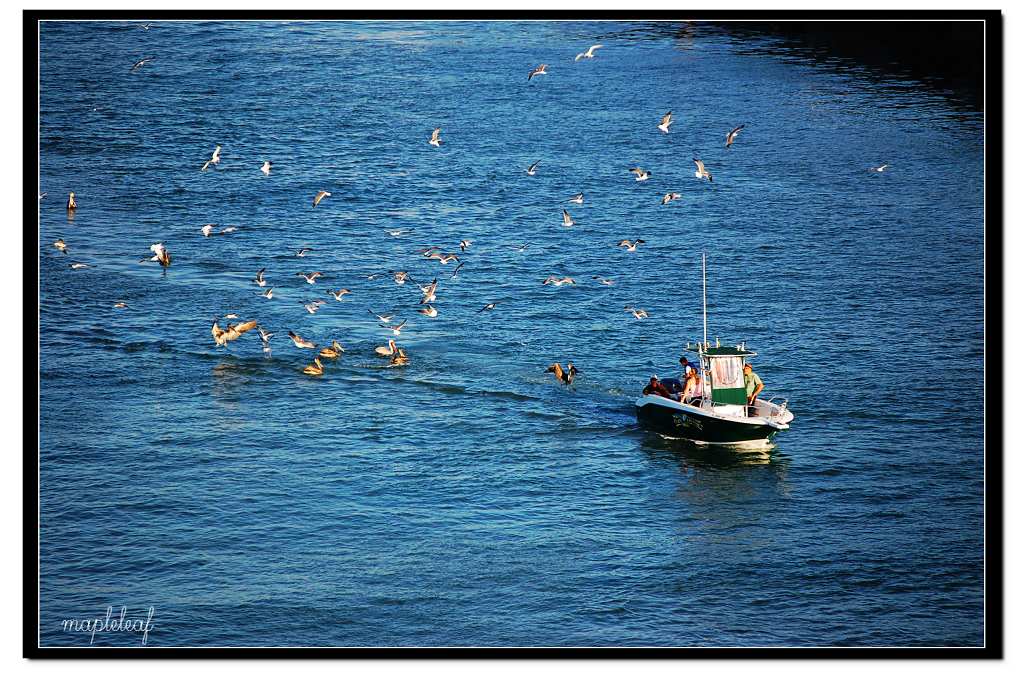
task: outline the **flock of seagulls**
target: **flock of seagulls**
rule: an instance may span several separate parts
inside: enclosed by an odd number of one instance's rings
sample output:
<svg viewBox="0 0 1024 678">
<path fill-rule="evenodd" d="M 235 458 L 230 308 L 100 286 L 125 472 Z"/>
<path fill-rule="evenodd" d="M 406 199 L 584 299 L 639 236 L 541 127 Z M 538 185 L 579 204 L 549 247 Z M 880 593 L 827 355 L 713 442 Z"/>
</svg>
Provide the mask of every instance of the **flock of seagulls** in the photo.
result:
<svg viewBox="0 0 1024 678">
<path fill-rule="evenodd" d="M 216 347 L 225 348 L 256 328 L 266 357 L 272 355 L 271 340 L 274 336 L 253 319 L 221 326 L 222 321 L 237 319 L 235 313 L 213 317 L 210 330 Z M 411 359 L 395 340 L 407 326 L 408 319 L 396 319 L 395 313 L 378 313 L 370 309 L 369 313 L 390 336 L 384 345 L 374 348 L 374 355 L 388 360 L 387 367 L 407 366 Z M 287 335 L 297 349 L 314 352 L 310 363 L 302 368 L 302 374 L 318 377 L 325 373 L 325 361 L 337 361 L 346 350 L 335 338 L 323 346 L 288 329 Z M 411 277 L 407 270 L 367 275 L 370 281 L 388 274 L 399 287 L 411 282 L 421 294 L 416 312 L 427 318 L 437 318 L 438 278 L 422 285 Z M 473 246 L 473 240 L 463 239 L 458 244 L 458 252 L 434 245 L 418 251 L 420 255 L 443 266 L 457 262 L 449 278 L 454 279 L 465 264 L 460 258 Z M 572 385 L 579 371 L 571 361 L 564 368 L 556 361 L 545 370 L 566 386 Z M 150 253 L 139 262 L 157 262 L 165 269 L 172 265 L 172 256 L 165 244 L 161 242 L 150 245 Z M 255 295 L 267 300 L 274 300 L 274 288 L 266 278 L 267 268 L 258 269 L 252 281 L 261 291 Z M 203 238 L 231 234 L 239 229 L 233 225 L 217 230 L 217 224 L 209 223 L 199 228 Z M 199 169 L 204 172 L 216 168 L 222 163 L 222 145 L 217 145 Z M 578 283 L 573 277 L 549 275 L 541 282 L 545 286 L 573 286 Z M 294 273 L 311 286 L 318 286 L 321 278 L 330 278 L 322 270 Z M 694 157 L 696 179 L 713 182 L 712 175 L 700 158 Z M 301 302 L 307 314 L 315 314 L 330 303 L 321 298 Z M 670 110 L 662 116 L 655 129 L 668 136 L 675 118 Z M 635 254 L 645 239 L 621 239 L 615 246 Z M 628 169 L 638 183 L 647 181 L 653 176 L 649 170 L 636 166 Z M 638 321 L 650 317 L 645 309 L 626 304 L 623 310 Z M 594 59 L 602 44 L 595 44 L 576 55 L 574 61 Z M 337 302 L 344 302 L 352 290 L 340 287 L 336 290 L 327 289 L 327 294 Z M 730 148 L 746 125 L 741 123 L 726 134 L 725 147 Z M 548 64 L 543 63 L 528 72 L 528 82 L 541 75 L 548 75 Z M 662 207 L 683 199 L 680 192 L 667 192 L 660 200 Z M 442 128 L 435 127 L 426 143 L 440 149 Z M 312 198 L 313 210 L 333 194 L 321 189 Z M 66 207 L 70 218 L 78 207 L 74 192 L 69 192 Z M 567 228 L 577 225 L 568 210 L 562 207 L 562 225 Z M 70 250 L 63 238 L 59 238 L 51 244 L 63 255 L 68 255 Z M 269 178 L 273 167 L 272 160 L 264 160 L 257 169 Z M 130 67 L 132 74 L 155 59 L 145 56 Z M 401 238 L 411 233 L 411 229 L 392 229 L 385 232 L 392 237 Z M 584 193 L 580 192 L 568 197 L 567 202 L 577 205 L 584 205 Z M 531 177 L 537 176 L 540 159 L 527 166 L 524 172 Z M 605 286 L 615 285 L 614 279 L 593 274 L 592 279 Z M 491 301 L 478 310 L 477 314 L 495 311 L 499 302 Z M 309 247 L 303 247 L 294 252 L 294 257 L 303 258 L 315 251 Z M 76 262 L 69 264 L 73 270 L 89 268 L 90 264 Z M 890 164 L 869 168 L 874 172 L 884 172 Z M 525 251 L 530 243 L 513 246 L 519 252 Z M 114 308 L 125 308 L 128 304 L 118 300 Z M 149 31 L 151 23 L 139 27 Z M 40 202 L 48 194 L 39 193 Z"/>
</svg>

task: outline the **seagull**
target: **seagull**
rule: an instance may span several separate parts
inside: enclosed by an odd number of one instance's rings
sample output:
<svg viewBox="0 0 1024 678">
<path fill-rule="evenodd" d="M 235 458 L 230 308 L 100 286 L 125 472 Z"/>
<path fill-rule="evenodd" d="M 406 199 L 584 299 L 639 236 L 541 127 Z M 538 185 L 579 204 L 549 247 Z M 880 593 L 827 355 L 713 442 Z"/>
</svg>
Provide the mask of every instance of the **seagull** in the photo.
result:
<svg viewBox="0 0 1024 678">
<path fill-rule="evenodd" d="M 118 309 L 126 308 L 127 307 L 127 303 L 123 301 L 117 301 L 113 306 L 113 308 Z"/>
<path fill-rule="evenodd" d="M 201 169 L 204 172 L 211 164 L 218 165 L 220 161 L 220 156 L 221 146 L 217 144 L 214 150 L 210 159 L 205 162 Z"/>
<path fill-rule="evenodd" d="M 441 247 L 435 246 L 430 246 L 430 247 L 417 251 L 421 254 L 426 258 L 430 258 L 434 251 L 439 251 Z"/>
<path fill-rule="evenodd" d="M 871 167 L 869 171 L 879 172 L 879 173 L 884 171 L 891 165 L 887 163 L 876 167 Z"/>
<path fill-rule="evenodd" d="M 419 286 L 420 289 L 423 294 L 423 298 L 420 303 L 425 304 L 437 299 L 435 294 L 437 286 L 436 277 L 431 283 L 425 286 Z"/>
<path fill-rule="evenodd" d="M 478 311 L 478 313 L 485 311 L 492 310 L 494 309 L 497 303 L 498 302 L 493 302 L 487 304 Z"/>
<path fill-rule="evenodd" d="M 658 127 L 662 132 L 667 134 L 669 132 L 669 128 L 672 122 L 672 112 L 670 111 L 663 116 L 660 123 L 659 123 Z"/>
<path fill-rule="evenodd" d="M 321 300 L 314 300 L 314 301 L 304 304 L 303 305 L 307 312 L 314 315 L 325 302 Z"/>
<path fill-rule="evenodd" d="M 211 234 L 216 224 L 206 224 L 201 227 L 201 231 L 204 237 L 209 237 Z"/>
<path fill-rule="evenodd" d="M 512 247 L 516 249 L 517 252 L 523 252 L 529 247 L 529 243 L 525 243 L 521 245 L 513 245 Z"/>
<path fill-rule="evenodd" d="M 267 284 L 264 278 L 265 267 L 259 270 L 253 280 L 259 287 L 263 287 Z"/>
<path fill-rule="evenodd" d="M 295 256 L 300 257 L 304 257 L 309 252 L 313 251 L 313 249 L 308 247 L 302 247 L 297 251 Z"/>
<path fill-rule="evenodd" d="M 536 173 L 536 169 L 540 162 L 541 161 L 537 161 L 532 164 L 526 169 L 526 173 L 531 176 L 534 176 Z"/>
<path fill-rule="evenodd" d="M 143 30 L 147 30 L 147 31 L 151 28 L 153 24 L 151 23 L 147 23 L 139 25 L 139 28 Z"/>
<path fill-rule="evenodd" d="M 460 262 L 458 266 L 454 269 L 450 277 L 452 279 L 454 279 L 458 274 L 461 269 L 465 264 L 465 262 Z"/>
<path fill-rule="evenodd" d="M 268 160 L 263 163 L 260 169 L 265 175 L 269 176 L 272 166 L 272 162 Z"/>
<path fill-rule="evenodd" d="M 693 160 L 695 163 L 697 168 L 694 175 L 698 178 L 707 178 L 709 182 L 713 182 L 712 176 L 706 169 L 704 164 L 702 160 L 695 158 Z"/>
<path fill-rule="evenodd" d="M 234 232 L 238 230 L 238 227 L 233 226 L 229 226 L 221 230 L 218 234 L 221 235 L 228 234 Z"/>
<path fill-rule="evenodd" d="M 307 274 L 299 271 L 296 275 L 302 276 L 308 284 L 315 284 L 316 278 L 322 276 L 324 273 L 317 271 Z"/>
<path fill-rule="evenodd" d="M 584 194 L 581 192 L 572 197 L 567 201 L 577 204 L 583 204 L 584 200 Z"/>
<path fill-rule="evenodd" d="M 372 311 L 372 309 L 368 309 L 371 315 L 375 316 L 382 323 L 388 323 L 394 318 L 394 314 L 384 315 L 378 314 Z"/>
<path fill-rule="evenodd" d="M 337 359 L 345 350 L 343 346 L 336 340 L 332 340 L 331 345 L 327 347 L 322 348 L 319 353 L 319 357 L 322 357 L 332 359 Z"/>
<path fill-rule="evenodd" d="M 431 318 L 436 317 L 438 313 L 436 309 L 432 306 L 428 304 L 423 308 L 419 309 L 417 312 Z"/>
<path fill-rule="evenodd" d="M 318 357 L 314 357 L 313 364 L 308 365 L 303 369 L 303 373 L 313 376 L 321 376 L 324 372 L 324 368 Z"/>
<path fill-rule="evenodd" d="M 90 265 L 83 263 L 73 263 L 69 266 L 73 269 L 83 269 L 90 268 Z"/>
<path fill-rule="evenodd" d="M 604 47 L 600 43 L 592 46 L 585 52 L 577 54 L 574 61 L 578 61 L 583 58 L 591 59 L 595 57 L 594 51 L 599 48 Z"/>
<path fill-rule="evenodd" d="M 574 279 L 567 276 L 562 278 L 558 278 L 554 276 L 548 276 L 543 282 L 544 285 L 552 284 L 558 287 L 567 284 L 575 285 L 576 283 Z"/>
<path fill-rule="evenodd" d="M 73 211 L 77 208 L 77 204 L 75 200 L 75 196 L 74 192 L 70 192 L 66 206 L 67 211 Z"/>
<path fill-rule="evenodd" d="M 343 301 L 344 295 L 352 293 L 349 289 L 345 288 L 340 288 L 339 290 L 335 291 L 328 290 L 328 293 L 335 298 L 335 300 L 340 302 Z"/>
<path fill-rule="evenodd" d="M 261 296 L 269 300 L 274 298 L 273 297 L 273 289 L 275 288 L 270 287 L 272 288 L 268 288 L 265 292 L 260 293 L 259 296 Z"/>
<path fill-rule="evenodd" d="M 130 68 L 130 72 L 133 72 L 137 70 L 147 63 L 149 63 L 155 59 L 151 57 L 146 57 L 148 58 L 143 58 L 134 63 L 132 67 Z"/>
<path fill-rule="evenodd" d="M 274 335 L 274 333 L 270 333 L 265 330 L 262 326 L 257 326 L 261 341 L 265 344 L 268 344 L 270 340 Z"/>
<path fill-rule="evenodd" d="M 630 172 L 635 174 L 636 176 L 635 180 L 638 182 L 645 181 L 649 179 L 652 176 L 650 172 L 639 167 L 629 168 Z"/>
<path fill-rule="evenodd" d="M 150 246 L 150 250 L 155 254 L 151 257 L 140 259 L 140 262 L 153 261 L 157 261 L 165 268 L 169 267 L 171 263 L 171 256 L 168 250 L 164 247 L 162 243 L 157 243 Z"/>
<path fill-rule="evenodd" d="M 312 203 L 314 208 L 326 197 L 330 197 L 332 194 L 329 192 L 321 190 L 315 196 Z"/>
<path fill-rule="evenodd" d="M 562 212 L 562 222 L 565 227 L 571 227 L 576 223 L 571 217 L 567 210 L 563 209 Z"/>
<path fill-rule="evenodd" d="M 462 239 L 459 243 L 460 250 L 464 252 L 472 245 L 472 240 Z"/>
<path fill-rule="evenodd" d="M 217 346 L 224 346 L 229 342 L 237 339 L 246 332 L 255 328 L 258 324 L 256 320 L 252 320 L 236 325 L 227 325 L 225 329 L 220 328 L 217 322 L 218 318 L 214 318 L 211 333 Z"/>
<path fill-rule="evenodd" d="M 229 313 L 222 317 L 225 319 L 236 319 L 238 318 L 238 314 L 234 313 Z"/>
<path fill-rule="evenodd" d="M 297 348 L 303 348 L 312 349 L 316 347 L 315 343 L 304 338 L 290 330 L 289 329 L 288 334 Z"/>
<path fill-rule="evenodd" d="M 726 141 L 726 148 L 729 148 L 734 142 L 735 138 L 738 134 L 745 126 L 745 124 L 741 124 L 733 129 L 727 134 Z"/>
<path fill-rule="evenodd" d="M 626 239 L 625 239 L 616 244 L 620 247 L 625 247 L 628 252 L 635 252 L 640 244 L 646 243 L 643 239 L 638 239 L 632 242 Z"/>
<path fill-rule="evenodd" d="M 441 131 L 441 128 L 435 128 L 430 139 L 428 143 L 436 147 L 439 147 L 441 143 L 440 135 Z"/>
<path fill-rule="evenodd" d="M 553 372 L 557 379 L 567 385 L 571 385 L 577 373 L 579 372 L 571 362 L 568 362 L 566 368 L 564 371 L 559 363 L 554 363 L 545 370 L 546 373 Z"/>
<path fill-rule="evenodd" d="M 52 243 L 54 247 L 66 255 L 69 252 L 66 245 L 62 238 L 58 238 L 54 243 Z"/>
<path fill-rule="evenodd" d="M 381 324 L 380 327 L 391 330 L 395 336 L 400 336 L 401 331 L 404 327 L 408 321 L 403 321 L 396 325 Z"/>
<path fill-rule="evenodd" d="M 624 311 L 630 312 L 637 320 L 649 317 L 647 311 L 643 309 L 637 309 L 628 305 L 624 307 Z"/>
<path fill-rule="evenodd" d="M 394 280 L 396 284 L 400 285 L 404 285 L 409 278 L 407 271 L 395 271 L 394 274 Z"/>
<path fill-rule="evenodd" d="M 528 81 L 532 80 L 534 76 L 547 74 L 546 68 L 548 64 L 542 64 L 531 71 L 528 76 Z"/>
<path fill-rule="evenodd" d="M 682 198 L 681 193 L 671 192 L 664 195 L 661 201 L 661 205 L 665 205 L 669 203 L 674 200 L 678 200 Z"/>
<path fill-rule="evenodd" d="M 433 259 L 437 259 L 442 264 L 446 264 L 452 261 L 459 261 L 459 257 L 453 253 L 446 253 L 435 252 L 427 257 Z"/>
<path fill-rule="evenodd" d="M 614 280 L 594 275 L 592 278 L 599 281 L 602 285 L 610 286 L 614 284 Z"/>
<path fill-rule="evenodd" d="M 43 192 L 39 194 L 39 199 L 40 201 L 46 197 L 47 193 L 48 192 Z"/>
<path fill-rule="evenodd" d="M 379 346 L 374 349 L 376 354 L 382 356 L 390 356 L 396 353 L 397 346 L 393 339 L 389 339 L 387 347 Z"/>
<path fill-rule="evenodd" d="M 386 232 L 393 237 L 397 238 L 412 232 L 410 230 L 396 229 L 394 230 L 387 230 Z"/>
</svg>

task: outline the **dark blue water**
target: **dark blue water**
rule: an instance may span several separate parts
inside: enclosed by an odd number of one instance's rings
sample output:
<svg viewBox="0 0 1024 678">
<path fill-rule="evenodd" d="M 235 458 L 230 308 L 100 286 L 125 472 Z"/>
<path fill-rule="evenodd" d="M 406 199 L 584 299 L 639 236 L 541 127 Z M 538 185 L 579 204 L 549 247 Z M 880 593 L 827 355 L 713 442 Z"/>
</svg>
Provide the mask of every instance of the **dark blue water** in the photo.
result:
<svg viewBox="0 0 1024 678">
<path fill-rule="evenodd" d="M 961 646 L 983 644 L 982 274 L 982 115 L 935 86 L 837 61 L 822 62 L 767 38 L 737 37 L 708 27 L 606 23 L 160 23 L 145 31 L 134 23 L 44 23 L 40 32 L 40 259 L 40 638 L 43 645 L 88 645 L 88 634 L 63 631 L 61 620 L 156 609 L 149 645 L 482 646 L 502 645 Z M 752 347 L 767 395 L 787 397 L 797 418 L 768 458 L 703 452 L 637 428 L 632 403 L 650 372 L 673 376 L 682 345 L 701 336 L 700 251 L 707 251 L 710 335 Z M 254 318 L 275 335 L 267 358 L 254 331 L 220 350 L 209 335 L 213 315 Z M 312 356 L 287 341 L 288 329 L 322 343 L 338 338 L 348 351 L 318 379 L 300 373 Z M 388 339 L 367 308 L 409 320 L 399 339 L 412 364 L 391 370 L 372 350 Z M 419 290 L 367 275 L 391 270 L 439 281 L 436 319 L 418 315 Z M 431 244 L 453 252 L 464 237 L 473 241 L 460 272 L 416 253 Z M 570 359 L 582 370 L 574 389 L 561 388 L 543 369 Z M 167 244 L 174 264 L 138 263 L 155 241 Z M 139 645 L 139 638 L 101 632 L 94 644 Z M 275 291 L 268 301 L 250 280 L 261 266 Z M 199 228 L 209 221 L 238 232 L 204 239 Z M 694 178 L 693 154 L 704 158 L 714 183 Z M 224 147 L 218 169 L 198 171 L 217 143 Z M 547 275 L 573 275 L 577 286 L 543 286 Z M 294 274 L 312 269 L 326 274 L 314 287 Z M 648 241 L 632 254 L 614 243 L 639 237 Z M 593 60 L 572 60 L 594 42 L 604 44 Z M 71 190 L 80 206 L 70 221 L 62 204 Z M 667 136 L 655 127 L 668 109 L 676 118 Z M 626 170 L 637 164 L 654 174 L 641 184 Z M 641 322 L 622 310 L 629 303 L 650 311 Z M 300 305 L 317 298 L 329 302 L 314 316 Z M 544 61 L 550 73 L 527 82 L 527 72 Z M 440 149 L 426 143 L 434 127 L 443 128 Z M 333 194 L 313 210 L 310 200 L 322 188 Z M 658 199 L 671 190 L 684 197 L 663 208 Z M 724 133 L 747 123 L 730 150 Z M 341 304 L 324 290 L 351 288 Z M 50 246 L 58 236 L 68 243 L 68 256 Z M 563 229 L 563 206 L 578 223 Z M 583 190 L 585 205 L 565 202 Z"/>
</svg>

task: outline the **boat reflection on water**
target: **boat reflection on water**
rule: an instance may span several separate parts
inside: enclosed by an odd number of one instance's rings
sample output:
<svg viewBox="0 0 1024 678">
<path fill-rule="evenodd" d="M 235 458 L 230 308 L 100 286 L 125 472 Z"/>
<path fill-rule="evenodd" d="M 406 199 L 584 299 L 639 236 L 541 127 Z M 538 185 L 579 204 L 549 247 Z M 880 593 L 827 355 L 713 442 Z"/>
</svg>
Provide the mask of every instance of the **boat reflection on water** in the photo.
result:
<svg viewBox="0 0 1024 678">
<path fill-rule="evenodd" d="M 645 451 L 655 458 L 671 458 L 687 467 L 715 469 L 724 469 L 748 466 L 776 465 L 782 467 L 788 466 L 788 457 L 779 453 L 777 445 L 766 448 L 751 450 L 714 446 L 700 445 L 683 438 L 674 437 L 654 431 L 643 431 L 641 444 Z"/>
</svg>

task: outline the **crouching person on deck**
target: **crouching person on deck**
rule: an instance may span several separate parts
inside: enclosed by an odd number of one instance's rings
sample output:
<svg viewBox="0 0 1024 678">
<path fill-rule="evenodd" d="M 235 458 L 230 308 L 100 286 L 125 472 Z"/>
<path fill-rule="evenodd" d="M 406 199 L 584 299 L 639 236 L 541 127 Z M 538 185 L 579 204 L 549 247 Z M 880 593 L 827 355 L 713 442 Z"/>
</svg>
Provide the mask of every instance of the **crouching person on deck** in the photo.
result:
<svg viewBox="0 0 1024 678">
<path fill-rule="evenodd" d="M 670 399 L 675 399 L 671 393 L 658 379 L 657 375 L 652 375 L 649 382 L 643 389 L 643 395 L 658 395 Z"/>
</svg>

